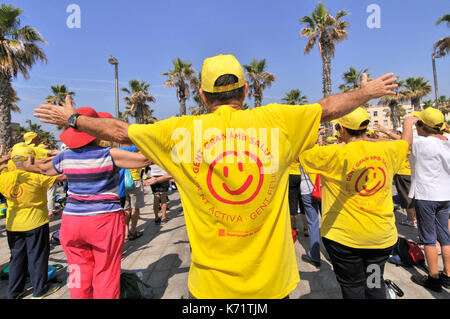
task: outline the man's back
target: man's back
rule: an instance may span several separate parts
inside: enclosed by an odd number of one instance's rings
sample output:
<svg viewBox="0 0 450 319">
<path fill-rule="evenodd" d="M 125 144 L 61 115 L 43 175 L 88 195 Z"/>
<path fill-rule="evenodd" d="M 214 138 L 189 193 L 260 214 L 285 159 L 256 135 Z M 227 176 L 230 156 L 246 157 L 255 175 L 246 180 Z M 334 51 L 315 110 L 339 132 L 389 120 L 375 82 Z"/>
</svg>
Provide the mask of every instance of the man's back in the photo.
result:
<svg viewBox="0 0 450 319">
<path fill-rule="evenodd" d="M 189 279 L 189 289 L 196 298 L 284 298 L 298 284 L 298 269 L 289 226 L 287 192 L 289 165 L 301 151 L 314 145 L 317 137 L 321 108 L 318 104 L 309 106 L 294 106 L 272 105 L 245 111 L 238 111 L 228 106 L 222 106 L 213 113 L 197 117 L 174 118 L 151 125 L 131 125 L 128 135 L 140 151 L 174 177 L 179 187 L 189 237 L 192 248 L 192 263 Z"/>
<path fill-rule="evenodd" d="M 428 137 L 420 136 L 415 136 L 410 157 L 412 182 L 409 197 L 424 200 L 445 201 L 450 200 L 450 135 L 446 134 L 447 140 L 443 140 L 432 136 Z"/>
<path fill-rule="evenodd" d="M 8 231 L 27 231 L 41 226 L 49 221 L 47 207 L 47 189 L 54 184 L 56 177 L 50 177 L 20 170 L 15 170 L 0 175 L 0 191 L 7 200 L 8 207 L 7 216 L 6 227 Z"/>
<path fill-rule="evenodd" d="M 392 183 L 393 177 L 399 169 L 408 150 L 408 143 L 402 140 L 393 142 L 373 142 L 363 141 L 351 142 L 345 145 L 333 145 L 318 147 L 304 153 L 301 157 L 302 166 L 307 172 L 321 174 L 322 180 L 322 211 L 323 215 L 322 236 L 350 247 L 369 249 L 385 248 L 395 244 L 397 237 L 393 212 L 392 193 Z"/>
</svg>

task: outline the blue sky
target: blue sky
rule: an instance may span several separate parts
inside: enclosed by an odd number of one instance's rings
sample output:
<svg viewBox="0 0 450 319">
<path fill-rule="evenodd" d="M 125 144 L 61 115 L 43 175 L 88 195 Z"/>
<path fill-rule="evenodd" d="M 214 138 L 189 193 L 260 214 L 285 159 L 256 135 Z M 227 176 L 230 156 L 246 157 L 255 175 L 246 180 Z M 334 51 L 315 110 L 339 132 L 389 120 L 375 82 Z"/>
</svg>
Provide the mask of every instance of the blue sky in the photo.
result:
<svg viewBox="0 0 450 319">
<path fill-rule="evenodd" d="M 178 57 L 192 62 L 195 70 L 200 71 L 204 59 L 218 54 L 234 54 L 242 64 L 249 64 L 252 59 L 267 59 L 267 71 L 276 74 L 277 80 L 264 94 L 263 104 L 279 102 L 287 91 L 297 88 L 313 102 L 320 100 L 322 94 L 321 63 L 317 48 L 308 55 L 302 55 L 306 40 L 298 35 L 302 26 L 299 21 L 302 16 L 310 14 L 319 1 L 315 0 L 226 0 L 193 0 L 189 1 L 175 0 L 89 0 L 16 0 L 7 2 L 23 9 L 21 23 L 38 29 L 49 44 L 43 47 L 48 59 L 48 64 L 34 66 L 27 81 L 21 75 L 12 83 L 20 98 L 21 114 L 13 114 L 13 121 L 24 124 L 27 119 L 37 122 L 32 116 L 34 108 L 43 103 L 52 85 L 64 84 L 77 93 L 74 98 L 77 107 L 88 106 L 115 114 L 114 68 L 106 61 L 112 53 L 119 61 L 120 88 L 126 87 L 129 80 L 135 78 L 151 84 L 150 90 L 157 99 L 151 105 L 158 120 L 168 118 L 178 113 L 179 106 L 174 89 L 162 87 L 166 78 L 160 74 L 172 68 L 172 59 Z M 435 26 L 436 19 L 450 12 L 450 2 L 446 0 L 425 1 L 421 0 L 327 0 L 323 2 L 334 16 L 341 8 L 351 13 L 346 19 L 350 24 L 348 40 L 337 44 L 335 57 L 332 61 L 332 88 L 334 93 L 339 92 L 338 87 L 342 82 L 342 75 L 351 65 L 358 69 L 369 68 L 372 78 L 391 71 L 401 78 L 422 76 L 433 84 L 431 57 L 433 43 L 444 36 L 449 36 L 450 30 L 446 25 Z M 450 57 L 437 60 L 439 90 L 441 95 L 450 96 Z M 370 14 L 365 10 L 372 2 L 381 8 L 381 29 L 368 29 L 366 21 Z M 79 5 L 81 12 L 81 28 L 68 29 L 66 21 L 70 14 L 65 11 L 73 3 Z M 124 108 L 124 93 L 120 91 L 120 110 Z M 53 126 L 43 125 L 45 129 L 57 133 Z M 425 99 L 433 99 L 432 93 Z"/>
</svg>

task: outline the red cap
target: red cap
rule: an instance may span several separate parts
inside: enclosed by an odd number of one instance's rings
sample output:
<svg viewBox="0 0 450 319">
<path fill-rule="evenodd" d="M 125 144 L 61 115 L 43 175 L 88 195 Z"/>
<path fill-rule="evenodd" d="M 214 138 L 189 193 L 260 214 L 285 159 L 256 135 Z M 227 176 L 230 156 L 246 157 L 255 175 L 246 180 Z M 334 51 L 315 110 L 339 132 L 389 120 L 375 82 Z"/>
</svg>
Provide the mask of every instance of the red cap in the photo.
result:
<svg viewBox="0 0 450 319">
<path fill-rule="evenodd" d="M 66 144 L 68 148 L 79 148 L 84 146 L 90 143 L 96 139 L 96 138 L 86 133 L 76 129 L 69 127 L 59 135 L 60 140 L 65 144 Z M 97 118 L 112 118 L 112 114 L 105 112 L 101 112 L 97 113 L 93 108 L 87 107 L 81 107 L 77 109 L 77 113 L 87 116 Z"/>
</svg>

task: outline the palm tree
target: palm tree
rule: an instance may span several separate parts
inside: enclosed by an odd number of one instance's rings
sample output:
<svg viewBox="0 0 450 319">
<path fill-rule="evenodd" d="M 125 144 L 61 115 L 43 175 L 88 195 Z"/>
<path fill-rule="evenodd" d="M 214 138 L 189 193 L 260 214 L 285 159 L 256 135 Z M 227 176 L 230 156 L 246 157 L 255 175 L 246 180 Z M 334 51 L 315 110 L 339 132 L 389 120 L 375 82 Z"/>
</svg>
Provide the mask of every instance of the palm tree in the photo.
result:
<svg viewBox="0 0 450 319">
<path fill-rule="evenodd" d="M 404 88 L 406 88 L 400 92 L 399 91 L 400 101 L 404 102 L 405 101 L 410 101 L 412 106 L 414 107 L 414 111 L 420 111 L 421 109 L 420 102 L 422 98 L 426 96 L 431 92 L 432 88 L 428 81 L 421 77 L 413 78 L 415 77 L 410 77 L 405 80 Z"/>
<path fill-rule="evenodd" d="M 189 107 L 189 109 L 192 115 L 198 115 L 210 113 L 208 109 L 201 98 L 200 95 L 195 95 L 193 98 L 194 102 L 198 105 Z"/>
<path fill-rule="evenodd" d="M 291 105 L 301 105 L 308 104 L 309 102 L 306 96 L 302 96 L 301 91 L 298 89 L 291 89 L 290 91 L 285 93 L 286 96 L 281 100 L 286 104 Z"/>
<path fill-rule="evenodd" d="M 248 95 L 250 99 L 252 96 L 254 99 L 254 106 L 258 107 L 262 105 L 263 97 L 263 91 L 267 88 L 271 86 L 272 82 L 276 81 L 276 78 L 274 74 L 265 71 L 266 67 L 266 59 L 259 60 L 253 59 L 250 65 L 243 65 L 244 69 L 247 71 L 246 76 L 250 79 Z"/>
<path fill-rule="evenodd" d="M 450 27 L 450 14 L 444 14 L 442 17 L 437 20 L 436 25 L 438 25 L 444 22 L 446 22 L 448 27 Z"/>
<path fill-rule="evenodd" d="M 153 117 L 154 110 L 150 109 L 150 108 L 147 102 L 155 102 L 156 100 L 152 93 L 147 90 L 151 86 L 144 81 L 140 81 L 135 79 L 129 81 L 130 89 L 126 88 L 122 88 L 121 90 L 129 95 L 123 99 L 129 108 L 124 112 L 125 117 L 129 115 L 135 117 L 137 124 L 145 124 L 152 123 L 156 122 L 156 118 Z"/>
<path fill-rule="evenodd" d="M 322 75 L 323 95 L 325 97 L 331 94 L 331 60 L 334 56 L 335 52 L 335 44 L 348 38 L 348 34 L 346 30 L 349 26 L 349 22 L 341 20 L 341 19 L 349 14 L 346 10 L 340 10 L 334 18 L 328 11 L 324 4 L 319 3 L 311 14 L 310 16 L 305 16 L 300 19 L 300 23 L 305 23 L 307 26 L 302 29 L 300 33 L 300 37 L 306 37 L 308 41 L 303 52 L 305 54 L 309 54 L 316 44 L 317 43 L 320 55 L 322 59 Z"/>
<path fill-rule="evenodd" d="M 339 88 L 341 91 L 345 92 L 353 90 L 360 88 L 361 78 L 363 73 L 367 73 L 369 70 L 368 68 L 358 71 L 357 69 L 352 66 L 351 66 L 349 70 L 343 73 L 343 76 L 344 84 L 340 85 Z M 367 77 L 370 78 L 370 76 Z"/>
<path fill-rule="evenodd" d="M 400 80 L 396 82 L 398 86 L 395 90 L 397 94 L 395 95 L 387 95 L 379 99 L 378 105 L 385 105 L 389 108 L 385 115 L 390 118 L 393 125 L 394 130 L 400 127 L 401 118 L 406 114 L 405 109 L 401 106 L 401 102 L 403 98 L 399 90 L 400 88 L 404 86 L 405 82 Z"/>
<path fill-rule="evenodd" d="M 71 96 L 75 95 L 75 92 L 71 91 L 67 91 L 67 87 L 63 84 L 61 85 L 51 86 L 52 95 L 47 96 L 46 100 L 46 104 L 47 103 L 55 105 L 64 106 L 65 104 L 65 99 L 67 95 Z"/>
<path fill-rule="evenodd" d="M 23 142 L 23 135 L 29 131 L 29 130 L 24 127 L 19 125 L 19 126 L 14 129 L 12 133 L 12 143 L 15 144 L 21 142 Z"/>
<path fill-rule="evenodd" d="M 446 96 L 440 96 L 439 101 L 439 108 L 444 115 L 447 116 L 450 112 L 450 98 L 447 99 Z"/>
<path fill-rule="evenodd" d="M 161 74 L 169 78 L 164 82 L 164 87 L 171 87 L 176 89 L 176 95 L 180 105 L 180 115 L 186 115 L 186 103 L 190 96 L 190 89 L 189 85 L 196 81 L 194 76 L 196 72 L 192 67 L 192 63 L 181 60 L 178 56 L 178 58 L 171 60 L 175 68 L 166 72 Z"/>
<path fill-rule="evenodd" d="M 12 86 L 10 82 L 20 74 L 26 79 L 29 78 L 29 71 L 36 62 L 47 62 L 45 54 L 38 45 L 40 43 L 46 43 L 37 30 L 27 25 L 21 27 L 19 17 L 23 9 L 17 8 L 10 4 L 0 4 L 0 107 L 0 145 L 11 146 L 12 142 L 11 122 Z"/>
<path fill-rule="evenodd" d="M 435 102 L 431 100 L 427 100 L 423 102 L 423 104 L 422 108 L 425 109 L 429 107 L 433 107 L 433 106 Z"/>
<path fill-rule="evenodd" d="M 13 137 L 14 143 L 17 143 L 23 141 L 23 137 L 24 133 L 29 132 L 33 132 L 37 133 L 38 136 L 41 143 L 46 145 L 51 149 L 55 149 L 56 147 L 57 141 L 52 133 L 51 133 L 47 131 L 43 130 L 41 125 L 32 123 L 31 120 L 27 120 L 28 128 L 22 127 L 24 126 L 19 126 L 15 129 L 13 133 Z"/>
<path fill-rule="evenodd" d="M 444 37 L 435 43 L 433 48 L 433 52 L 436 52 L 436 56 L 438 57 L 442 57 L 448 55 L 450 52 L 450 37 Z M 436 24 L 438 25 L 444 22 L 446 22 L 448 27 L 450 27 L 450 14 L 446 14 L 437 20 Z"/>
<path fill-rule="evenodd" d="M 192 115 L 198 115 L 205 114 L 209 113 L 209 109 L 203 101 L 200 95 L 201 81 L 201 72 L 199 72 L 197 78 L 194 74 L 190 80 L 190 85 L 193 97 L 192 99 L 196 104 L 196 106 L 190 106 L 189 109 Z"/>
<path fill-rule="evenodd" d="M 16 103 L 21 100 L 18 98 L 17 93 L 15 89 L 11 88 L 12 89 L 11 96 L 11 111 L 18 113 L 21 113 L 21 109 L 20 108 Z"/>
</svg>

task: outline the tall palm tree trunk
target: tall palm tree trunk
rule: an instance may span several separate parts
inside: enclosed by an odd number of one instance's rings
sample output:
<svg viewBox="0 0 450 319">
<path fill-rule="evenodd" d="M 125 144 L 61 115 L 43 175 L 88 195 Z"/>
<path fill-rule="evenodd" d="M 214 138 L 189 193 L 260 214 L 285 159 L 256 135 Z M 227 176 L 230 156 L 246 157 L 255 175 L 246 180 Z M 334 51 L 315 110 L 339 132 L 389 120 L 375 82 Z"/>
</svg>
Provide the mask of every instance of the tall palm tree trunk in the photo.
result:
<svg viewBox="0 0 450 319">
<path fill-rule="evenodd" d="M 257 92 L 255 95 L 255 104 L 254 102 L 255 107 L 260 107 L 262 104 L 262 98 L 263 100 L 262 92 Z M 260 91 L 259 89 L 258 91 Z"/>
<path fill-rule="evenodd" d="M 393 125 L 393 129 L 395 130 L 399 127 L 398 122 L 397 110 L 396 110 L 398 103 L 396 102 L 393 102 L 389 103 L 389 104 L 391 120 Z"/>
<path fill-rule="evenodd" d="M 137 106 L 136 109 L 135 114 L 136 124 L 144 124 L 145 122 L 145 121 L 142 108 L 141 106 Z"/>
<path fill-rule="evenodd" d="M 413 98 L 412 100 L 411 98 L 411 103 L 413 107 L 414 111 L 421 111 L 420 100 L 419 98 Z"/>
<path fill-rule="evenodd" d="M 186 115 L 186 98 L 184 97 L 182 98 L 180 98 L 180 116 Z"/>
<path fill-rule="evenodd" d="M 4 145 L 7 149 L 12 146 L 12 141 L 11 118 L 11 94 L 12 90 L 11 83 L 11 77 L 8 75 L 0 74 L 0 145 Z"/>
<path fill-rule="evenodd" d="M 322 56 L 321 54 L 322 61 L 322 76 L 323 92 L 323 96 L 326 97 L 330 95 L 332 91 L 331 86 L 331 45 L 326 42 L 322 42 L 321 47 L 322 45 Z M 327 137 L 332 135 L 332 124 L 329 122 L 324 124 L 324 126 L 329 129 L 325 134 Z"/>
<path fill-rule="evenodd" d="M 323 42 L 322 45 L 322 56 L 321 54 L 322 62 L 322 69 L 323 67 L 322 73 L 323 93 L 324 97 L 331 95 L 331 51 L 330 44 Z"/>
</svg>

